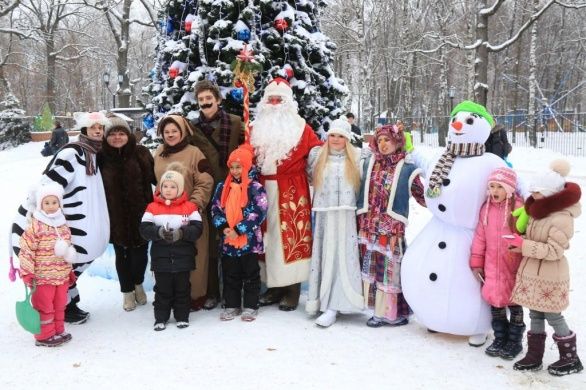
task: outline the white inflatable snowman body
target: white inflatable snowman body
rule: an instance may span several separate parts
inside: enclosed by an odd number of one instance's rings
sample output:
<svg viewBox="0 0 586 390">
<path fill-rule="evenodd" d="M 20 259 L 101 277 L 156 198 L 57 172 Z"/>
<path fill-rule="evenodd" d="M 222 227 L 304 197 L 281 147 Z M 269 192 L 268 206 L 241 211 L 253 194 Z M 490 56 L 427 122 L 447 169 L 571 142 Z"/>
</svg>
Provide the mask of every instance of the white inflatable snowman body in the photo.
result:
<svg viewBox="0 0 586 390">
<path fill-rule="evenodd" d="M 434 216 L 409 246 L 402 261 L 401 273 L 403 294 L 417 317 L 418 321 L 429 329 L 449 334 L 473 336 L 487 333 L 491 327 L 490 306 L 481 298 L 481 285 L 474 277 L 469 266 L 470 249 L 481 206 L 487 198 L 487 181 L 490 174 L 494 169 L 506 166 L 503 160 L 491 153 L 467 157 L 456 157 L 447 177 L 443 179 L 440 194 L 431 198 L 428 193 L 430 176 L 439 159 L 435 159 L 427 166 L 421 162 L 422 157 L 415 152 L 413 157 L 416 163 L 424 170 L 426 178 L 426 205 Z M 490 133 L 492 125 L 485 117 L 469 111 L 460 111 L 452 115 L 448 136 L 450 144 L 484 144 Z M 483 109 L 492 122 L 490 115 Z"/>
</svg>

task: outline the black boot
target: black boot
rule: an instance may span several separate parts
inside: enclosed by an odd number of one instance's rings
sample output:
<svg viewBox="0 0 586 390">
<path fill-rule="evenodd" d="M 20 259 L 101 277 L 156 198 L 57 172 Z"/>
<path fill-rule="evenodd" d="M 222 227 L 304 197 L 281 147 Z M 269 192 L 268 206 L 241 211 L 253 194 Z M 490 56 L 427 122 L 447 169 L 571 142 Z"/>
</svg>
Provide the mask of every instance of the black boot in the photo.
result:
<svg viewBox="0 0 586 390">
<path fill-rule="evenodd" d="M 279 310 L 286 311 L 291 311 L 296 310 L 299 300 L 301 287 L 300 282 L 286 287 L 284 287 L 285 292 L 284 296 L 279 303 Z"/>
<path fill-rule="evenodd" d="M 513 367 L 515 370 L 524 371 L 539 371 L 542 367 L 542 360 L 544 355 L 546 334 L 544 333 L 534 333 L 530 331 L 527 333 L 528 345 L 528 350 L 524 358 L 516 362 Z"/>
<path fill-rule="evenodd" d="M 507 341 L 508 333 L 508 321 L 505 319 L 498 319 L 492 321 L 492 326 L 494 333 L 494 340 L 492 344 L 485 350 L 485 353 L 490 356 L 495 357 L 500 355 Z"/>
<path fill-rule="evenodd" d="M 259 300 L 259 306 L 266 306 L 278 303 L 282 299 L 286 292 L 285 288 L 279 287 L 275 287 L 273 288 L 268 288 L 264 293 L 260 295 Z"/>
<path fill-rule="evenodd" d="M 576 339 L 576 334 L 573 331 L 569 336 L 561 337 L 553 335 L 553 339 L 557 343 L 559 351 L 560 359 L 556 362 L 548 366 L 548 372 L 552 375 L 561 376 L 579 372 L 583 370 L 583 366 L 577 354 Z"/>
<path fill-rule="evenodd" d="M 525 325 L 509 324 L 509 334 L 507 342 L 503 348 L 500 355 L 503 359 L 510 360 L 514 359 L 523 349 L 522 342 L 523 336 L 525 329 Z"/>
<path fill-rule="evenodd" d="M 78 307 L 76 302 L 71 301 L 65 308 L 65 316 L 64 318 L 65 322 L 76 325 L 85 323 L 88 319 L 91 313 L 82 310 Z"/>
</svg>

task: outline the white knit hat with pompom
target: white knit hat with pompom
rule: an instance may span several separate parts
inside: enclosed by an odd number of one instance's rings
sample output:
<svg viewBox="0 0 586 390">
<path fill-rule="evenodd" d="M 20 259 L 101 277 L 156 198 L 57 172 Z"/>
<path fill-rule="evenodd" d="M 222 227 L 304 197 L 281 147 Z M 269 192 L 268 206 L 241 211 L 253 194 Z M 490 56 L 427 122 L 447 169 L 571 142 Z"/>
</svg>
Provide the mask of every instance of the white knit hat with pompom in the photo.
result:
<svg viewBox="0 0 586 390">
<path fill-rule="evenodd" d="M 529 187 L 529 192 L 538 192 L 547 197 L 555 194 L 563 190 L 566 182 L 566 177 L 570 171 L 570 165 L 568 161 L 564 159 L 556 159 L 551 162 L 548 171 L 537 175 L 533 178 Z"/>
</svg>

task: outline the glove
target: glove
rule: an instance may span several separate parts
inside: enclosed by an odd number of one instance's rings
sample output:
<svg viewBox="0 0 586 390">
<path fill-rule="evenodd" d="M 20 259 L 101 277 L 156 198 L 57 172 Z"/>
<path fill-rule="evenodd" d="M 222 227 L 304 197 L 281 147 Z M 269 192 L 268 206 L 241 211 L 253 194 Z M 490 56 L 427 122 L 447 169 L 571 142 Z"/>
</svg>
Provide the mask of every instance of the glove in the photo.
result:
<svg viewBox="0 0 586 390">
<path fill-rule="evenodd" d="M 173 229 L 168 229 L 170 230 L 164 230 L 163 233 L 163 239 L 168 243 L 172 243 L 173 241 Z"/>
<path fill-rule="evenodd" d="M 165 240 L 165 235 L 167 231 L 164 226 L 160 226 L 158 230 L 158 235 L 161 239 Z"/>
<path fill-rule="evenodd" d="M 414 149 L 413 143 L 412 140 L 412 136 L 410 132 L 406 132 L 404 133 L 405 137 L 405 151 L 408 153 L 412 152 Z"/>
<path fill-rule="evenodd" d="M 516 225 L 516 230 L 520 233 L 522 234 L 526 232 L 526 228 L 527 228 L 529 217 L 524 207 L 525 206 L 523 206 L 516 209 L 512 212 L 512 216 L 517 218 Z"/>
<path fill-rule="evenodd" d="M 28 287 L 32 287 L 34 280 L 34 275 L 32 274 L 25 274 L 27 275 L 23 275 L 22 278 L 23 281 Z"/>
<path fill-rule="evenodd" d="M 511 235 L 513 236 L 512 238 L 508 237 L 503 237 L 503 239 L 504 239 L 508 242 L 509 248 L 513 247 L 517 248 L 521 248 L 523 244 L 523 239 L 520 235 L 516 234 Z"/>
<path fill-rule="evenodd" d="M 73 270 L 71 270 L 68 277 L 69 286 L 73 286 L 76 282 L 77 278 Z"/>
<path fill-rule="evenodd" d="M 177 229 L 171 230 L 172 236 L 172 242 L 176 242 L 182 239 L 183 237 L 183 230 L 181 228 Z"/>
</svg>

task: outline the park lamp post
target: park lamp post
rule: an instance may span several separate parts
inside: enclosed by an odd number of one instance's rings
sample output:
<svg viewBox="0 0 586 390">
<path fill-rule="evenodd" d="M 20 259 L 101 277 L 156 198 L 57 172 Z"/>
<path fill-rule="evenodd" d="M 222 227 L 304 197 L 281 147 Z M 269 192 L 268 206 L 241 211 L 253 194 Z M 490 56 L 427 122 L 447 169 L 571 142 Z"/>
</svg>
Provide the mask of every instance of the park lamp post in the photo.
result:
<svg viewBox="0 0 586 390">
<path fill-rule="evenodd" d="M 115 108 L 116 106 L 116 95 L 110 89 L 109 85 L 110 79 L 110 75 L 107 70 L 105 71 L 104 71 L 102 79 L 109 93 L 112 94 L 112 108 Z M 106 107 L 105 107 L 103 108 L 108 108 Z"/>
<path fill-rule="evenodd" d="M 453 109 L 453 101 L 455 96 L 456 90 L 456 89 L 453 85 L 449 87 L 448 92 L 448 96 L 450 100 L 450 115 Z"/>
</svg>

